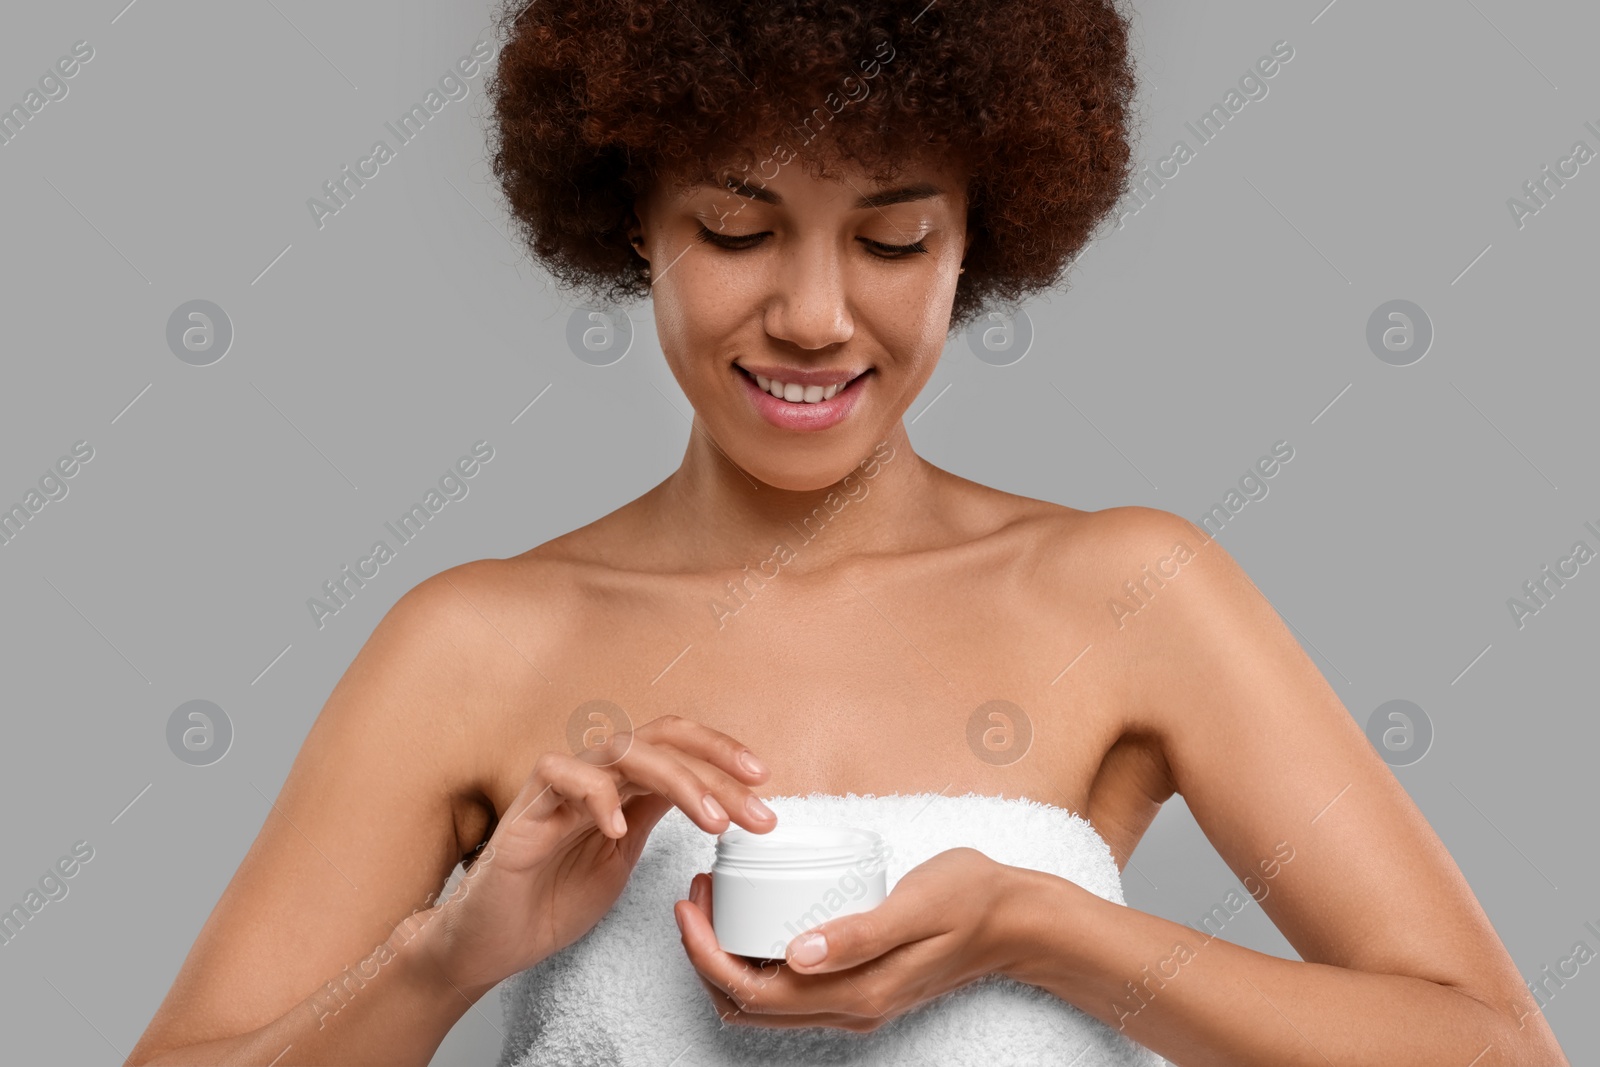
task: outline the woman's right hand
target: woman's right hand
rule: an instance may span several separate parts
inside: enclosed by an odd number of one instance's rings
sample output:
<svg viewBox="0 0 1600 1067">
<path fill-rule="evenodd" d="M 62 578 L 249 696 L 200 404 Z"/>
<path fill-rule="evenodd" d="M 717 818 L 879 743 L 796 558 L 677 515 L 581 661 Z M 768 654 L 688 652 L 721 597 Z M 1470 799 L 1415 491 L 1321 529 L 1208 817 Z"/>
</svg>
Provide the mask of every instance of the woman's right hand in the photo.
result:
<svg viewBox="0 0 1600 1067">
<path fill-rule="evenodd" d="M 548 752 L 538 758 L 526 783 L 496 826 L 486 846 L 449 898 L 419 916 L 424 949 L 450 983 L 467 996 L 475 996 L 576 941 L 603 917 L 621 893 L 656 822 L 675 805 L 708 834 L 722 833 L 733 821 L 757 834 L 770 831 L 778 820 L 748 787 L 769 774 L 744 745 L 725 734 L 678 715 L 665 715 L 577 755 Z"/>
</svg>

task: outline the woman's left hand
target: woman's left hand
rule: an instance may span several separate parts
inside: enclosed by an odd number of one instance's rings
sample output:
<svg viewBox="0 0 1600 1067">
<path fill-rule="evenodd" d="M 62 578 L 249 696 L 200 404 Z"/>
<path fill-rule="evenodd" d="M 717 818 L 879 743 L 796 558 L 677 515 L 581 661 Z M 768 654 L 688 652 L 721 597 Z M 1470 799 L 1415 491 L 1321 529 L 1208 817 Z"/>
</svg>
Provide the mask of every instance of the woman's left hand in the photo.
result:
<svg viewBox="0 0 1600 1067">
<path fill-rule="evenodd" d="M 965 846 L 941 852 L 901 877 L 883 903 L 870 911 L 837 917 L 808 930 L 789 943 L 786 961 L 767 961 L 760 965 L 720 950 L 711 923 L 711 877 L 698 873 L 691 882 L 690 897 L 673 905 L 686 951 L 724 1022 L 782 1028 L 826 1026 L 866 1033 L 940 995 L 1000 969 L 1005 961 L 1002 925 L 1008 918 L 1004 906 L 1011 868 Z M 818 934 L 826 954 L 815 955 Z"/>
</svg>

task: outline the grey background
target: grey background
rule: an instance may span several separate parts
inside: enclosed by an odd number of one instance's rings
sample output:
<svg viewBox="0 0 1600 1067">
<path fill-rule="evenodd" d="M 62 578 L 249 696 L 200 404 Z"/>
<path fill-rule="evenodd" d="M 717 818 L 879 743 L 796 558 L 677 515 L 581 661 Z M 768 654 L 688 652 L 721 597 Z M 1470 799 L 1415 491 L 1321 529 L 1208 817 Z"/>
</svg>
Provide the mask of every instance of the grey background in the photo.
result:
<svg viewBox="0 0 1600 1067">
<path fill-rule="evenodd" d="M 0 902 L 9 907 L 78 839 L 95 856 L 0 954 L 6 1057 L 109 1063 L 133 1046 L 258 828 L 322 702 L 385 610 L 411 585 L 459 561 L 516 554 L 623 504 L 671 472 L 686 445 L 688 405 L 661 360 L 648 305 L 633 308 L 634 349 L 608 368 L 575 359 L 564 338 L 572 305 L 512 246 L 485 161 L 481 76 L 319 231 L 304 203 L 489 31 L 488 3 L 102 0 L 8 6 L 0 18 L 0 104 L 10 105 L 81 38 L 96 54 L 13 142 L 0 147 L 4 384 L 0 391 L 0 504 L 10 505 L 81 438 L 96 455 L 0 554 L 3 851 Z M 1068 290 L 1026 306 L 1036 334 L 1028 356 L 1006 368 L 980 362 L 958 335 L 908 419 L 913 445 L 933 462 L 995 487 L 1090 509 L 1141 503 L 1197 519 L 1281 438 L 1296 454 L 1219 537 L 1286 619 L 1358 722 L 1391 698 L 1419 704 L 1435 730 L 1427 756 L 1395 770 L 1463 869 L 1526 979 L 1568 954 L 1600 917 L 1592 800 L 1599 564 L 1590 564 L 1519 631 L 1505 602 L 1600 522 L 1594 258 L 1600 163 L 1591 163 L 1519 230 L 1505 202 L 1600 122 L 1594 5 L 1504 0 L 1186 4 L 1140 0 L 1143 159 L 1156 160 L 1279 39 L 1296 55 L 1147 205 L 1084 252 Z M 1160 814 L 1124 877 L 1131 905 L 1192 923 L 1239 886 L 1176 798 Z M 481 437 L 497 455 L 428 529 L 319 632 L 304 603 Z M 1382 363 L 1365 344 L 1368 315 L 1393 298 L 1420 304 L 1435 326 L 1431 352 L 1407 368 Z M 1574 1064 L 1600 1057 L 1600 968 L 1587 966 L 1549 1004 L 1547 1015 Z M 227 357 L 206 368 L 180 362 L 165 343 L 168 315 L 194 298 L 218 303 L 235 330 Z M 167 748 L 168 716 L 197 698 L 223 707 L 235 735 L 222 761 L 193 767 Z M 499 1001 L 492 993 L 450 1034 L 436 1062 L 491 1062 L 499 1047 Z M 1268 953 L 1294 954 L 1253 905 L 1223 935 Z"/>
</svg>

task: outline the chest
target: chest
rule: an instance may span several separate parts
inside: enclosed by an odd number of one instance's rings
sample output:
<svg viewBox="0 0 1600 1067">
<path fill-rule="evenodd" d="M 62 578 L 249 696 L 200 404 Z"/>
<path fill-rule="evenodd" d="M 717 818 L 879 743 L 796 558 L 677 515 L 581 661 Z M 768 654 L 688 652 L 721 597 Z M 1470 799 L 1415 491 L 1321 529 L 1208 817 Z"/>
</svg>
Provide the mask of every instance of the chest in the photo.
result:
<svg viewBox="0 0 1600 1067">
<path fill-rule="evenodd" d="M 945 792 L 1025 797 L 1088 813 L 1106 762 L 1124 729 L 1114 662 L 1083 653 L 1091 638 L 1087 610 L 1009 568 L 943 575 L 853 567 L 822 575 L 687 581 L 588 591 L 564 620 L 559 639 L 543 646 L 545 682 L 536 688 L 549 733 L 531 744 L 572 746 L 585 732 L 638 727 L 663 714 L 681 715 L 723 732 L 751 748 L 774 771 L 761 790 L 766 795 Z M 537 752 L 508 752 L 507 788 L 526 775 L 508 764 Z"/>
</svg>

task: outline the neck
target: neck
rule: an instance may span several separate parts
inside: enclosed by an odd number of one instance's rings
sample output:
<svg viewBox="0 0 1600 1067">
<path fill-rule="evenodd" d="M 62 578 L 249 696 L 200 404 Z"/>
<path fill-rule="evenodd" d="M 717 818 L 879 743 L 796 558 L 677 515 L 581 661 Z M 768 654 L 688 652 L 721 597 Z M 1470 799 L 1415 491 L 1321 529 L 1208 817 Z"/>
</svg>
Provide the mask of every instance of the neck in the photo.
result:
<svg viewBox="0 0 1600 1067">
<path fill-rule="evenodd" d="M 903 423 L 898 420 L 837 482 L 814 490 L 798 491 L 773 487 L 738 467 L 711 439 L 709 431 L 696 414 L 682 465 L 649 495 L 656 498 L 649 524 L 685 550 L 689 569 L 714 569 L 748 563 L 753 568 L 765 561 L 797 574 L 826 568 L 835 561 L 856 556 L 891 553 L 920 543 L 919 533 L 936 517 L 929 506 L 941 471 L 912 451 Z"/>
</svg>

